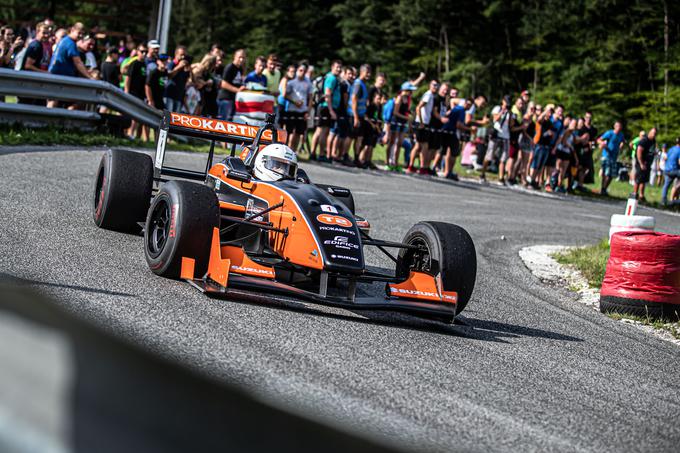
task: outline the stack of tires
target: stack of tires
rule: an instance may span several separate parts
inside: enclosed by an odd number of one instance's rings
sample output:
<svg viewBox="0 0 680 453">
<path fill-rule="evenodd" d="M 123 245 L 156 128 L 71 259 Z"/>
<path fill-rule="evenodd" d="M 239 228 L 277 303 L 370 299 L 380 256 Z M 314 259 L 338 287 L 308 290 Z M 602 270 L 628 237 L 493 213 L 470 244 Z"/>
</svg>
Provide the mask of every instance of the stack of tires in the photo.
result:
<svg viewBox="0 0 680 453">
<path fill-rule="evenodd" d="M 235 101 L 235 109 L 234 122 L 252 125 L 263 125 L 267 114 L 273 113 L 275 99 L 274 96 L 262 92 L 245 90 L 237 93 Z"/>
<path fill-rule="evenodd" d="M 640 232 L 653 232 L 655 229 L 655 218 L 650 216 L 630 215 L 613 214 L 610 223 L 609 238 L 611 243 L 612 236 L 616 233 L 625 231 Z"/>
<path fill-rule="evenodd" d="M 680 236 L 653 232 L 628 231 L 614 234 L 611 239 L 611 249 L 600 296 L 600 309 L 602 313 L 613 312 L 663 319 L 675 320 L 680 319 Z"/>
</svg>

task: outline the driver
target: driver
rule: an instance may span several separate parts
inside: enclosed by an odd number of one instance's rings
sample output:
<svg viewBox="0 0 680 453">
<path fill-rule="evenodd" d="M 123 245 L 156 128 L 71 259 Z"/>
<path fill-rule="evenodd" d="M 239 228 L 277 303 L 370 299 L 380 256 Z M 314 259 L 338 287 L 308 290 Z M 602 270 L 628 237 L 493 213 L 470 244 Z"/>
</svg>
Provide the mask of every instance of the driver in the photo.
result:
<svg viewBox="0 0 680 453">
<path fill-rule="evenodd" d="M 297 174 L 298 165 L 296 153 L 288 146 L 281 144 L 270 144 L 263 148 L 256 156 L 253 171 L 254 176 L 258 179 L 264 181 L 278 181 L 284 179 L 295 179 Z"/>
</svg>

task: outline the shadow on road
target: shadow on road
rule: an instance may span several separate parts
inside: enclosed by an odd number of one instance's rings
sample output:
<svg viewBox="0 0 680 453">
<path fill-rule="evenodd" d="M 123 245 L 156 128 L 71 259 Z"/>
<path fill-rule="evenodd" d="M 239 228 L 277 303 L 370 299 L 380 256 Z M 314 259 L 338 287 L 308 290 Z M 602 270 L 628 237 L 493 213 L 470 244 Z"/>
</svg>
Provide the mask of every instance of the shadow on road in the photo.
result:
<svg viewBox="0 0 680 453">
<path fill-rule="evenodd" d="M 93 288 L 84 286 L 55 283 L 22 278 L 5 273 L 0 273 L 0 283 L 12 284 L 16 286 L 23 286 L 32 287 L 35 289 L 42 287 L 54 287 L 74 290 L 97 294 L 103 294 L 115 296 L 130 297 L 137 297 L 133 294 L 101 289 Z"/>
</svg>

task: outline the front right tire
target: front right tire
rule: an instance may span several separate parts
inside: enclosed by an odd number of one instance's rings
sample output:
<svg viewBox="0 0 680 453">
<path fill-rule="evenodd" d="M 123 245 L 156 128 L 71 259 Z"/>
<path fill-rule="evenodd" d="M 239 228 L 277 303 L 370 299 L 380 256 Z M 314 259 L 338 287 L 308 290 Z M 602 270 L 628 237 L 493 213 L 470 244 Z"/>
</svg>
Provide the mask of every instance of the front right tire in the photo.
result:
<svg viewBox="0 0 680 453">
<path fill-rule="evenodd" d="M 456 291 L 458 295 L 456 314 L 460 313 L 466 306 L 470 299 L 475 285 L 477 267 L 476 252 L 473 241 L 467 231 L 458 225 L 433 221 L 416 223 L 407 233 L 402 242 L 407 244 L 420 246 L 425 252 L 416 251 L 409 249 L 401 249 L 397 260 L 396 275 L 407 279 L 411 270 L 423 272 L 433 276 L 441 275 L 442 289 L 446 291 Z"/>
</svg>

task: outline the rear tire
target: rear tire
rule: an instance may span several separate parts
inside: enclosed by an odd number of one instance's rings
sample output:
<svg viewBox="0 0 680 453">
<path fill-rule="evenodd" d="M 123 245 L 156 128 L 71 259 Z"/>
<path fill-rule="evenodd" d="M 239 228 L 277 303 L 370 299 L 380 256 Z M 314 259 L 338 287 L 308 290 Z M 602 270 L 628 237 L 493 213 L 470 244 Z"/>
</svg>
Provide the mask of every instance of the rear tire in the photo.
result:
<svg viewBox="0 0 680 453">
<path fill-rule="evenodd" d="M 210 253 L 210 247 L 214 228 L 220 226 L 220 212 L 218 200 L 213 190 L 207 186 L 186 181 L 176 180 L 163 184 L 150 206 L 146 220 L 144 238 L 146 260 L 151 270 L 159 275 L 171 278 L 180 277 L 182 257 L 195 259 L 194 275 L 201 278 L 207 270 Z"/>
<path fill-rule="evenodd" d="M 93 220 L 98 227 L 105 229 L 128 232 L 138 230 L 137 222 L 143 222 L 150 203 L 153 179 L 153 163 L 151 157 L 145 154 L 126 150 L 112 149 L 105 152 L 101 159 L 95 182 L 93 202 Z"/>
<path fill-rule="evenodd" d="M 433 276 L 441 275 L 443 290 L 448 291 L 456 291 L 458 295 L 456 314 L 460 313 L 466 306 L 470 299 L 475 285 L 477 268 L 476 253 L 473 241 L 467 231 L 458 225 L 441 222 L 428 221 L 415 224 L 405 235 L 403 242 L 407 244 L 414 244 L 423 246 L 428 249 L 428 254 L 419 254 L 407 249 L 401 249 L 396 268 L 396 275 L 406 278 L 411 270 L 418 270 Z"/>
</svg>

